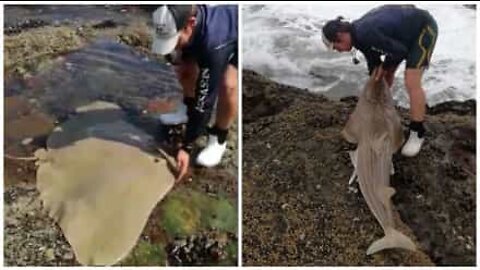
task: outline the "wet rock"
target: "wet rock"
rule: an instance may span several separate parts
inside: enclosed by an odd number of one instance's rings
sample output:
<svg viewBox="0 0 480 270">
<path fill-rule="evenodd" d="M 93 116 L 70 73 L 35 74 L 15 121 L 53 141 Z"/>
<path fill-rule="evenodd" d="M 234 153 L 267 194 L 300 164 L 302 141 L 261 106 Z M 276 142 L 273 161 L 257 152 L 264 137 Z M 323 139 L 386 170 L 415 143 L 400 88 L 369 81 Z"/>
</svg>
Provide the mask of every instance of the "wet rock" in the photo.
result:
<svg viewBox="0 0 480 270">
<path fill-rule="evenodd" d="M 476 103 L 474 100 L 468 100 L 464 102 L 453 101 L 445 102 L 437 105 L 433 107 L 428 108 L 427 113 L 431 115 L 435 115 L 447 112 L 453 112 L 457 115 L 475 115 L 476 111 L 475 109 Z"/>
<path fill-rule="evenodd" d="M 35 187 L 30 186 L 12 186 L 5 189 L 4 196 L 9 199 L 5 201 L 4 210 L 5 215 L 4 224 L 4 229 L 5 265 L 10 266 L 39 266 L 68 265 L 75 265 L 74 260 L 66 261 L 62 255 L 72 251 L 53 221 L 42 210 L 42 206 L 38 199 L 38 194 Z"/>
<path fill-rule="evenodd" d="M 231 241 L 235 241 L 236 237 L 230 238 L 223 244 L 220 243 L 220 239 L 224 238 L 225 235 L 216 231 L 208 231 L 195 235 L 191 235 L 184 238 L 179 238 L 166 246 L 168 264 L 172 266 L 187 266 L 210 265 L 217 265 L 223 260 L 227 259 L 228 254 L 226 242 Z"/>
<path fill-rule="evenodd" d="M 111 19 L 107 19 L 102 21 L 98 23 L 97 23 L 92 26 L 94 29 L 98 29 L 111 28 L 117 27 L 118 24 L 113 20 Z"/>
<path fill-rule="evenodd" d="M 15 24 L 11 25 L 6 25 L 4 29 L 4 33 L 8 35 L 17 34 L 21 33 L 22 31 L 29 30 L 29 29 L 42 27 L 48 25 L 49 23 L 41 19 L 25 19 L 21 21 L 20 21 Z"/>
</svg>

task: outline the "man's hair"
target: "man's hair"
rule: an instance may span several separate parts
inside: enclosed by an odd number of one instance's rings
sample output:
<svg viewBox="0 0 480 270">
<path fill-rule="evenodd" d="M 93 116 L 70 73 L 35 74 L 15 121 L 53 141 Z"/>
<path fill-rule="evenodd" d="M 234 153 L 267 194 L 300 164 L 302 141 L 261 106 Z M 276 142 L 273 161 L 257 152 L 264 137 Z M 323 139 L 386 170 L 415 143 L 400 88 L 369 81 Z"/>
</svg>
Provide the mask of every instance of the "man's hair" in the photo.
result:
<svg viewBox="0 0 480 270">
<path fill-rule="evenodd" d="M 171 12 L 175 20 L 177 25 L 177 29 L 181 29 L 186 26 L 189 17 L 197 15 L 196 14 L 196 9 L 195 5 L 167 5 L 168 8 Z"/>
<path fill-rule="evenodd" d="M 351 33 L 352 29 L 352 27 L 351 23 L 345 20 L 342 16 L 338 16 L 336 19 L 328 21 L 324 26 L 322 29 L 323 34 L 325 38 L 327 38 L 330 42 L 334 42 L 337 41 L 337 33 L 344 32 L 346 32 Z"/>
</svg>

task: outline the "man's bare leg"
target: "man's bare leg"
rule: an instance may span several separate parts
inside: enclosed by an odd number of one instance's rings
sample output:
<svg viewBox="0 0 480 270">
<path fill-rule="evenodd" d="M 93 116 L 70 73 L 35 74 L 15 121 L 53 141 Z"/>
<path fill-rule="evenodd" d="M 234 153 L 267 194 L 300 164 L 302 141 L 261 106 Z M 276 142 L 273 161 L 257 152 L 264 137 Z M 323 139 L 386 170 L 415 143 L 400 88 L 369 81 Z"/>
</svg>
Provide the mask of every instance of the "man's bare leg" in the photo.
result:
<svg viewBox="0 0 480 270">
<path fill-rule="evenodd" d="M 421 85 L 421 81 L 423 72 L 423 69 L 417 69 L 407 68 L 405 71 L 405 84 L 410 100 L 410 130 L 409 137 L 402 149 L 402 154 L 411 157 L 417 155 L 420 150 L 423 143 L 425 130 L 423 124 L 426 108 L 426 102 L 425 93 Z"/>
</svg>

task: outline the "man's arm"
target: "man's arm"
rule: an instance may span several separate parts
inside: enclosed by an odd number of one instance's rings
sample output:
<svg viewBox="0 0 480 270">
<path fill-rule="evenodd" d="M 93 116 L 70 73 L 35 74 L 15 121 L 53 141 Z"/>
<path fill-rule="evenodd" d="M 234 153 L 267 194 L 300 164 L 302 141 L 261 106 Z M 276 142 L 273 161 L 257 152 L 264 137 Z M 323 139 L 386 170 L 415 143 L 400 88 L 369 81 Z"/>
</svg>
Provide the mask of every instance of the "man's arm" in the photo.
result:
<svg viewBox="0 0 480 270">
<path fill-rule="evenodd" d="M 366 59 L 367 63 L 368 71 L 369 71 L 369 75 L 371 75 L 373 71 L 376 67 L 380 66 L 382 62 L 380 56 L 381 54 L 377 52 L 369 50 L 370 51 L 365 52 L 364 55 Z"/>
<path fill-rule="evenodd" d="M 383 76 L 386 80 L 388 85 L 390 88 L 393 84 L 395 72 L 398 67 L 400 63 L 394 63 L 389 66 L 388 65 L 385 69 L 385 65 L 384 63 L 382 64 L 381 58 L 379 52 L 376 56 L 375 54 L 377 53 L 372 53 L 369 61 L 369 57 L 366 55 L 368 67 L 369 69 L 369 75 L 371 75 L 374 70 L 378 67 L 381 66 L 379 71 L 376 76 L 376 80 L 379 80 Z"/>
<path fill-rule="evenodd" d="M 177 154 L 177 161 L 179 174 L 177 181 L 181 180 L 186 174 L 190 161 L 190 154 L 193 147 L 193 143 L 203 131 L 208 123 L 217 94 L 222 71 L 220 64 L 214 65 L 207 64 L 203 66 L 201 64 L 195 91 L 196 93 L 194 106 L 190 107 L 187 112 L 188 118 L 185 137 L 181 148 Z M 211 63 L 219 63 L 217 62 L 208 62 Z"/>
<path fill-rule="evenodd" d="M 220 83 L 227 65 L 228 57 L 228 51 L 226 47 L 225 49 L 216 50 L 208 54 L 207 58 L 199 63 L 200 70 L 196 85 L 195 93 L 196 102 L 195 100 L 195 105 L 188 113 L 189 120 L 187 124 L 187 128 L 184 143 L 187 146 L 191 145 L 201 134 L 208 123 L 219 91 Z"/>
<path fill-rule="evenodd" d="M 395 75 L 395 73 L 399 65 L 399 63 L 394 64 L 396 65 L 390 67 L 386 69 L 385 68 L 385 72 L 384 76 L 386 80 L 389 87 L 390 88 L 393 84 L 394 79 Z"/>
</svg>

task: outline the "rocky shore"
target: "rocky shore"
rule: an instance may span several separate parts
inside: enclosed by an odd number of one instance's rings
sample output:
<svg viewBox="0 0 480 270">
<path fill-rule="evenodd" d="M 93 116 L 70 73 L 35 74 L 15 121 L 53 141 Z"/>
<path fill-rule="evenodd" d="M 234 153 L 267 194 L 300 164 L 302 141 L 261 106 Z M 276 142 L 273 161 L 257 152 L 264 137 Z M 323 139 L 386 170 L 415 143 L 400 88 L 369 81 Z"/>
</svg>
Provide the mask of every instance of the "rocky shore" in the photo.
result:
<svg viewBox="0 0 480 270">
<path fill-rule="evenodd" d="M 426 142 L 420 154 L 413 158 L 406 158 L 396 154 L 394 158 L 395 174 L 390 181 L 396 190 L 393 200 L 396 218 L 401 230 L 417 242 L 418 251 L 389 250 L 369 256 L 365 254 L 370 243 L 384 235 L 381 228 L 367 206 L 356 184 L 348 187 L 348 181 L 353 169 L 347 151 L 355 148 L 341 137 L 340 133 L 356 103 L 357 97 L 344 98 L 339 101 L 332 101 L 323 96 L 310 93 L 306 90 L 278 84 L 248 70 L 243 70 L 243 239 L 243 253 L 244 265 L 307 265 L 312 266 L 339 265 L 343 266 L 362 265 L 440 265 L 444 266 L 475 265 L 476 243 L 475 233 L 476 197 L 475 187 L 476 183 L 476 104 L 474 100 L 463 102 L 448 102 L 429 108 L 426 120 L 427 136 Z M 408 124 L 408 112 L 404 109 L 399 109 L 404 124 Z"/>
<path fill-rule="evenodd" d="M 140 55 L 152 58 L 149 47 L 151 42 L 150 31 L 147 24 L 152 6 L 96 6 L 9 6 L 5 8 L 5 40 L 4 65 L 5 69 L 4 116 L 5 129 L 4 138 L 4 153 L 16 157 L 30 157 L 37 148 L 45 147 L 45 140 L 55 126 L 66 120 L 64 115 L 58 115 L 38 105 L 41 93 L 33 89 L 54 71 L 69 54 L 91 44 L 99 39 L 108 40 L 129 46 Z M 179 184 L 152 212 L 142 234 L 128 256 L 117 265 L 141 266 L 176 265 L 223 265 L 237 265 L 237 170 L 238 166 L 236 124 L 229 136 L 229 149 L 221 165 L 214 169 L 192 168 L 191 174 L 193 181 Z M 4 157 L 4 261 L 6 266 L 66 266 L 77 265 L 73 251 L 58 227 L 43 210 L 36 186 L 34 161 L 16 160 Z M 199 147 L 204 143 L 204 139 L 198 141 Z M 53 82 L 59 79 L 49 78 Z"/>
</svg>

